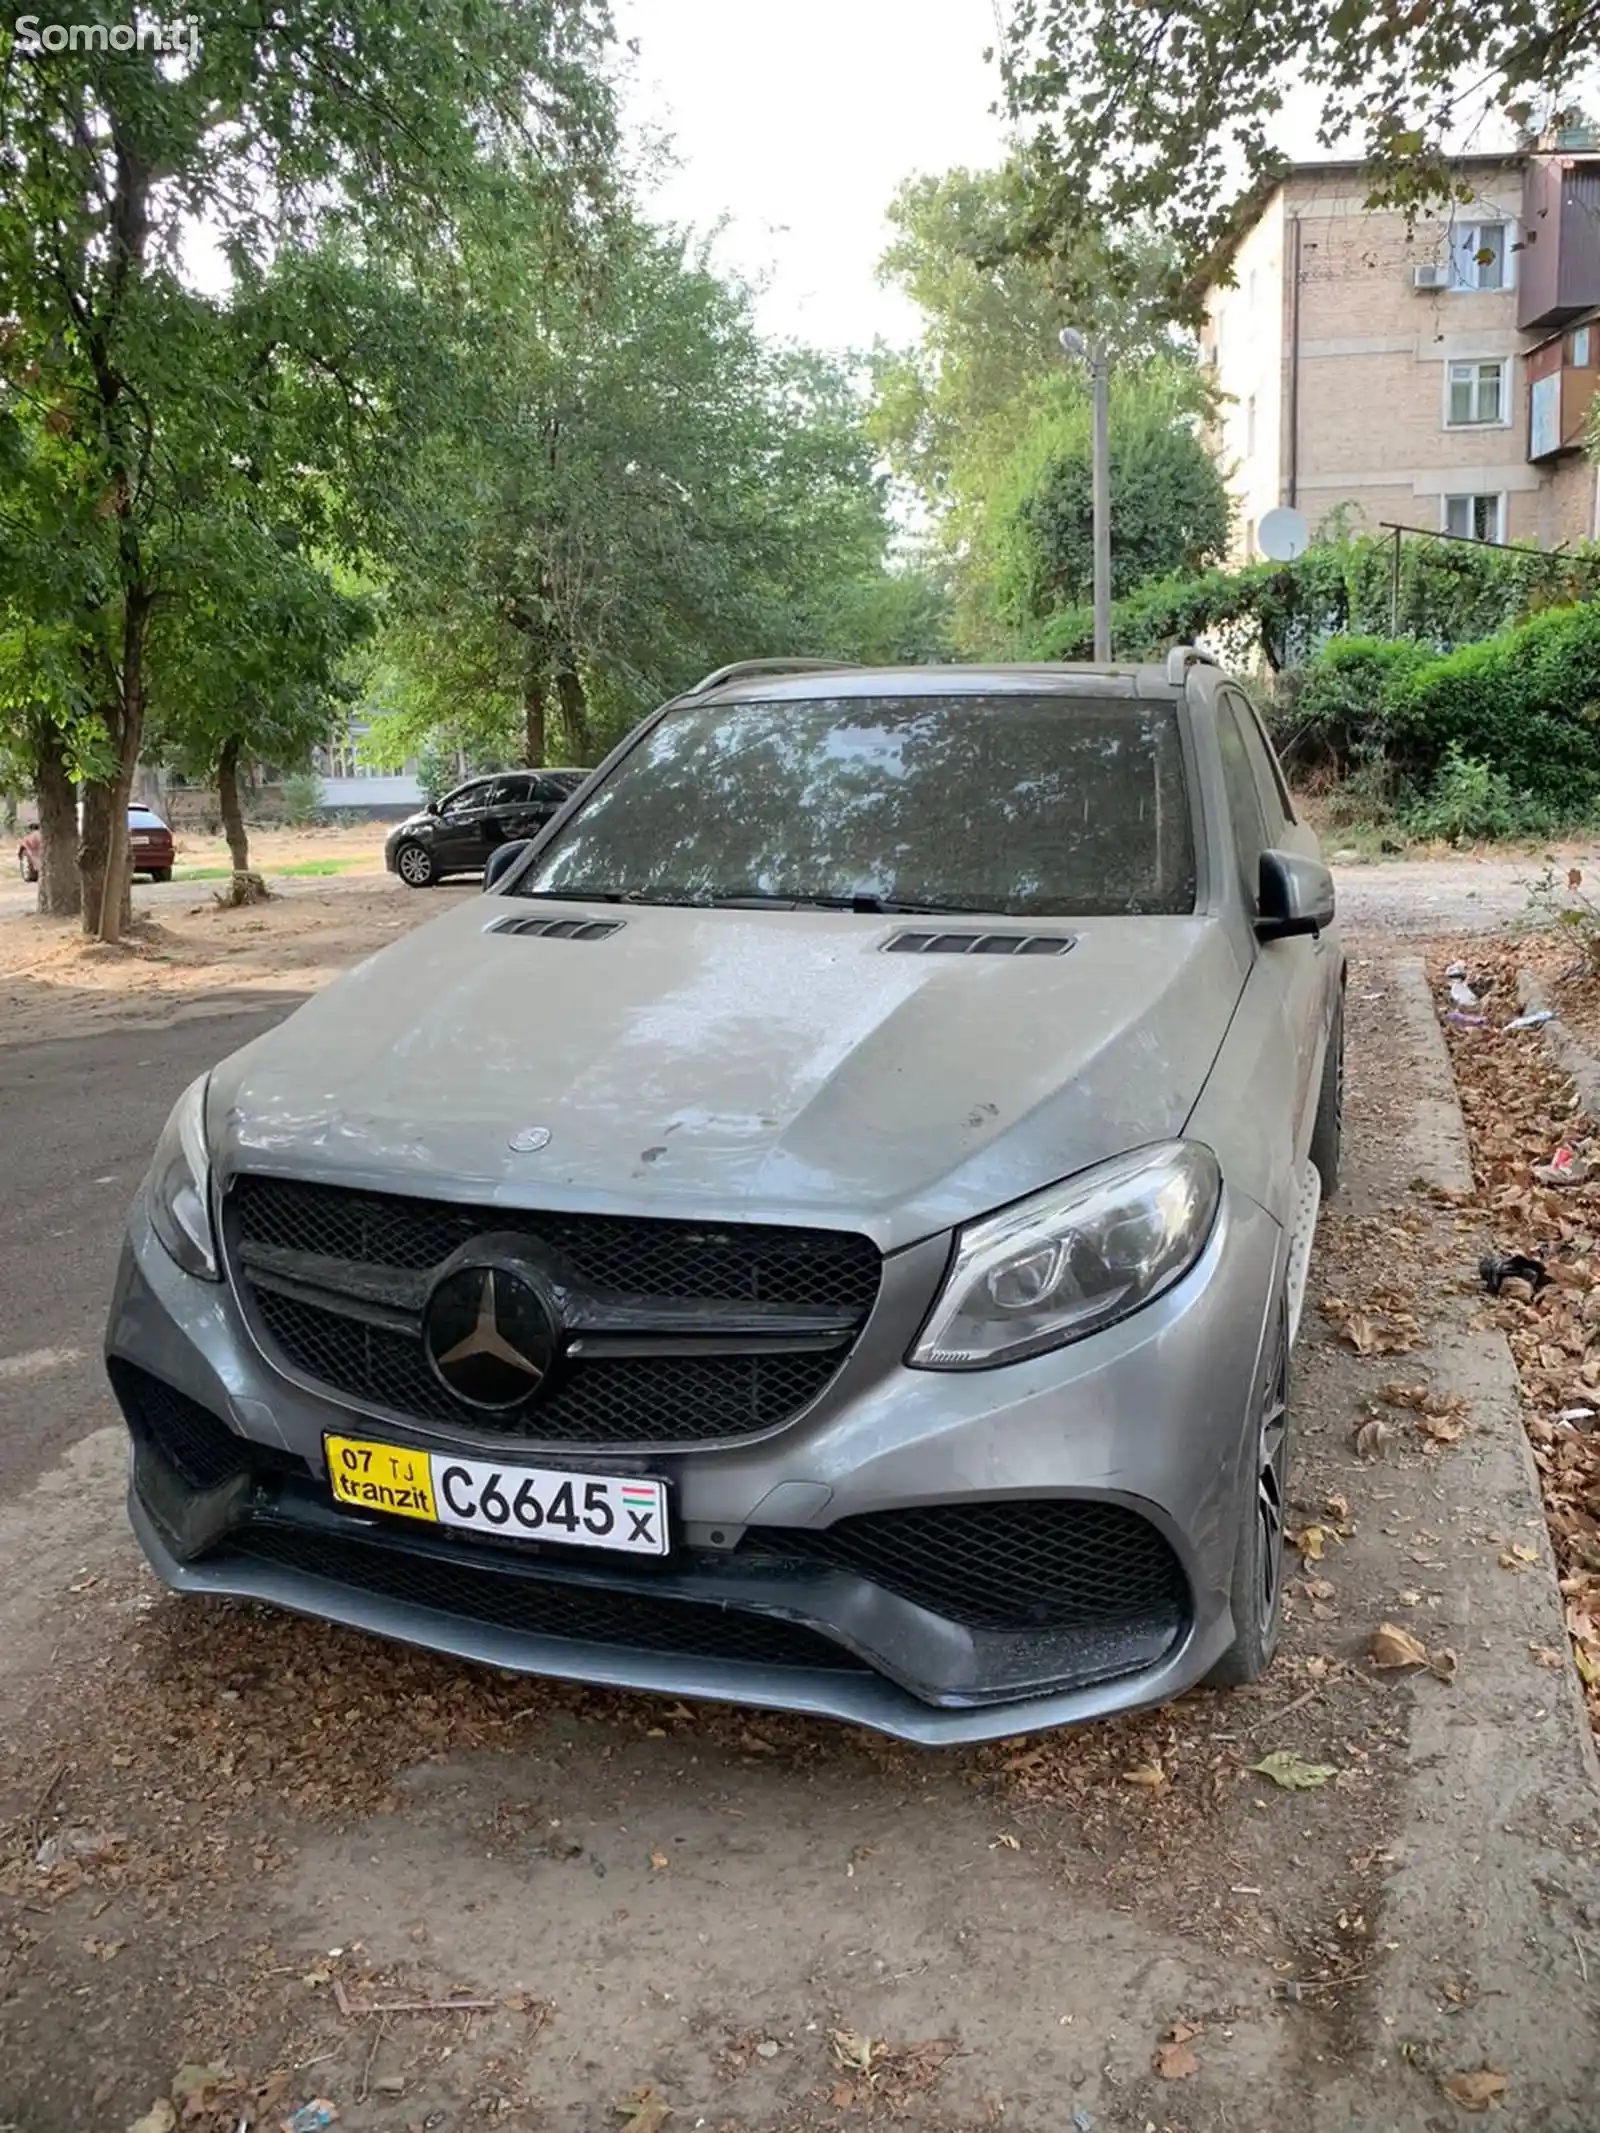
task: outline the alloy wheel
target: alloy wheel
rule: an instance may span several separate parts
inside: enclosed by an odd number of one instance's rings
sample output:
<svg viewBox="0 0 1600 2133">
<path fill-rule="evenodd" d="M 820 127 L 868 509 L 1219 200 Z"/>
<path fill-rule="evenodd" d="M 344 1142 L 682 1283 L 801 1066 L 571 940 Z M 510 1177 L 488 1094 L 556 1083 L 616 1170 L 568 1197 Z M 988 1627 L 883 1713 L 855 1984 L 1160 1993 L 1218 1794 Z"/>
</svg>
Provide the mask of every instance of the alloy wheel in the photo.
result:
<svg viewBox="0 0 1600 2133">
<path fill-rule="evenodd" d="M 1286 1328 L 1280 1318 L 1274 1355 L 1264 1389 L 1258 1435 L 1256 1506 L 1259 1552 L 1258 1622 L 1264 1635 L 1270 1635 L 1279 1603 L 1282 1580 L 1286 1505 L 1287 1399 L 1288 1347 Z"/>
<path fill-rule="evenodd" d="M 428 886 L 432 873 L 432 861 L 430 856 L 420 845 L 407 845 L 402 848 L 397 858 L 397 867 L 402 878 L 409 886 L 416 887 Z"/>
</svg>

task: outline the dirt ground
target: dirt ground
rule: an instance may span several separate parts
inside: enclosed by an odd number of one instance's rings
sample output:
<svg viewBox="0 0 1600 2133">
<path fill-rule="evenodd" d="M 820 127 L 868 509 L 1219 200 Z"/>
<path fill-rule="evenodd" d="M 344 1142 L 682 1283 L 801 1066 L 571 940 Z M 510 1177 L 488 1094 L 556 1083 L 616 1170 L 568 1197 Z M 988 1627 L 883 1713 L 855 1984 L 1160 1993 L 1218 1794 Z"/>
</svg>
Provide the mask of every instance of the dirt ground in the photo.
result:
<svg viewBox="0 0 1600 2133">
<path fill-rule="evenodd" d="M 76 921 L 47 920 L 28 912 L 0 924 L 0 1043 L 86 1035 L 131 1022 L 154 1022 L 188 1010 L 213 1011 L 220 995 L 244 1001 L 276 993 L 295 997 L 318 989 L 345 968 L 475 889 L 471 883 L 414 893 L 380 871 L 377 877 L 278 878 L 268 903 L 226 908 L 207 884 L 135 891 L 135 929 L 116 948 L 84 940 Z"/>
<path fill-rule="evenodd" d="M 0 2123 L 21 2133 L 254 2133 L 323 2098 L 354 2133 L 614 2128 L 623 2133 L 846 2133 L 871 2126 L 1131 2133 L 1433 2133 L 1483 2109 L 1539 2133 L 1592 2133 L 1600 2066 L 1600 1839 L 1573 1678 L 1504 1340 L 1475 1272 L 1487 1236 L 1443 1068 L 1421 1044 L 1404 954 L 1418 896 L 1458 892 L 1412 882 L 1389 927 L 1354 938 L 1347 1193 L 1325 1216 L 1297 1364 L 1293 1574 L 1285 1651 L 1265 1684 L 1104 1726 L 940 1754 L 813 1722 L 583 1690 L 480 1671 L 251 1607 L 174 1601 L 144 1571 L 120 1513 L 121 1433 L 106 1418 L 0 1520 Z M 160 961 L 153 986 L 86 984 L 79 950 L 1 980 L 41 1032 L 89 1013 L 172 1015 L 235 983 L 298 988 L 436 907 L 432 900 L 350 884 L 298 893 L 261 912 L 191 914 L 191 961 Z M 22 1427 L 56 1381 L 45 1360 L 4 1422 Z M 1416 1639 L 1420 1661 L 1384 1665 L 1383 1625 Z"/>
</svg>

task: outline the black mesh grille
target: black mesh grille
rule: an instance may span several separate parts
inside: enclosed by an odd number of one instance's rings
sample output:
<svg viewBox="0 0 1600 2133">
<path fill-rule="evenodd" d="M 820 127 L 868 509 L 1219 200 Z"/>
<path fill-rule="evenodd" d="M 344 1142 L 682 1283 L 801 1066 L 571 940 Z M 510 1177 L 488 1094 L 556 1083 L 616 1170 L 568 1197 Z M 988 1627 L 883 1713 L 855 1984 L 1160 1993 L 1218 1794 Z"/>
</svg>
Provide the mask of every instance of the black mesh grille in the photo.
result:
<svg viewBox="0 0 1600 2133">
<path fill-rule="evenodd" d="M 287 1452 L 242 1438 L 199 1403 L 138 1368 L 115 1359 L 108 1365 L 114 1388 L 132 1429 L 150 1441 L 191 1489 L 212 1490 L 245 1473 L 306 1473 L 305 1464 Z"/>
<path fill-rule="evenodd" d="M 419 1338 L 257 1284 L 236 1256 L 241 1283 L 262 1331 L 296 1370 L 347 1398 L 423 1419 L 501 1429 L 537 1442 L 592 1446 L 722 1442 L 761 1434 L 783 1424 L 813 1400 L 836 1374 L 876 1295 L 882 1261 L 869 1239 L 855 1233 L 477 1209 L 246 1175 L 230 1191 L 227 1215 L 231 1240 L 415 1274 L 430 1272 L 454 1251 L 487 1232 L 524 1234 L 558 1257 L 571 1284 L 599 1296 L 738 1305 L 760 1303 L 834 1313 L 850 1323 L 835 1346 L 807 1351 L 569 1357 L 533 1407 L 513 1418 L 492 1420 L 455 1402 L 429 1371 Z"/>
<path fill-rule="evenodd" d="M 413 1271 L 431 1270 L 456 1249 L 487 1232 L 528 1235 L 556 1253 L 583 1287 L 599 1292 L 681 1299 L 782 1303 L 865 1318 L 877 1292 L 881 1261 L 869 1238 L 857 1233 L 739 1224 L 716 1226 L 679 1221 L 474 1208 L 245 1174 L 235 1182 L 228 1199 L 242 1239 Z"/>
<path fill-rule="evenodd" d="M 1031 1501 L 934 1506 L 869 1514 L 844 1520 L 827 1529 L 786 1531 L 751 1529 L 743 1543 L 744 1549 L 823 1562 L 855 1573 L 917 1605 L 967 1627 L 1012 1632 L 1123 1623 L 1136 1619 L 1171 1620 L 1176 1629 L 1188 1618 L 1188 1590 L 1180 1565 L 1164 1537 L 1142 1517 L 1121 1505 L 1082 1501 Z"/>
<path fill-rule="evenodd" d="M 226 1553 L 289 1568 L 377 1596 L 410 1603 L 513 1631 L 688 1656 L 820 1669 L 862 1671 L 865 1662 L 819 1633 L 774 1617 L 636 1590 L 625 1592 L 549 1581 L 523 1572 L 497 1571 L 433 1554 L 271 1526 L 255 1526 L 231 1541 Z"/>
<path fill-rule="evenodd" d="M 629 1444 L 714 1442 L 760 1433 L 797 1412 L 825 1387 L 840 1365 L 838 1351 L 692 1357 L 595 1358 L 570 1362 L 533 1408 L 513 1418 L 473 1415 L 473 1425 L 554 1443 Z M 347 1396 L 431 1421 L 462 1422 L 464 1409 L 444 1391 L 428 1368 L 419 1342 L 407 1335 L 372 1328 L 263 1288 L 254 1298 L 263 1326 L 297 1369 Z"/>
</svg>

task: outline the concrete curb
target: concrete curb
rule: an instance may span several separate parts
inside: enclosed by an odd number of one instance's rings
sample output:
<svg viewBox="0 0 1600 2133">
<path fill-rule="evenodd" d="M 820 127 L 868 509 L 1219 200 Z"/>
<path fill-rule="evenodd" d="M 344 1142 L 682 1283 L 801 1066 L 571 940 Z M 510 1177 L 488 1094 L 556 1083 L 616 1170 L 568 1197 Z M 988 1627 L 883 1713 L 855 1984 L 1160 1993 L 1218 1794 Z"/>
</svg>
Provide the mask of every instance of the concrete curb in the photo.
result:
<svg viewBox="0 0 1600 2133">
<path fill-rule="evenodd" d="M 1315 2133 L 1434 2133 L 1459 2117 L 1437 2088 L 1443 2074 L 1488 2064 L 1509 2074 L 1502 2122 L 1542 2133 L 1593 2133 L 1600 2062 L 1600 1913 L 1600 1768 L 1567 1638 L 1537 1475 L 1522 1422 L 1519 1378 L 1505 1336 L 1483 1321 L 1473 1236 L 1462 1226 L 1460 1280 L 1415 1360 L 1437 1390 L 1465 1395 L 1472 1426 L 1458 1445 L 1406 1468 L 1388 1488 L 1393 1522 L 1360 1530 L 1345 1561 L 1362 1549 L 1369 1575 L 1424 1590 L 1426 1611 L 1394 1617 L 1460 1657 L 1453 1684 L 1414 1678 L 1406 1730 L 1406 1773 L 1376 1936 L 1386 1952 L 1375 1976 L 1366 2066 L 1320 2091 L 1308 2123 Z M 1410 1114 L 1405 1160 L 1420 1183 L 1458 1194 L 1472 1185 L 1470 1151 L 1442 1031 L 1422 961 L 1409 957 L 1392 964 L 1393 1006 L 1407 1034 L 1413 1066 L 1402 1109 Z M 1509 1571 L 1500 1561 L 1513 1544 L 1538 1547 L 1538 1563 Z M 1373 2115 L 1375 2083 L 1392 2082 L 1390 2112 Z M 1560 1669 L 1537 1662 L 1541 1650 L 1562 1652 Z M 1464 1980 L 1464 2004 L 1441 1988 Z"/>
<path fill-rule="evenodd" d="M 1419 1118 L 1419 1177 L 1446 1190 L 1471 1190 L 1474 1182 L 1465 1121 L 1455 1094 L 1453 1069 L 1423 962 L 1409 957 L 1396 964 L 1396 977 L 1407 1024 L 1416 1041 L 1420 1089 L 1412 1104 Z M 1506 1445 L 1516 1464 L 1515 1499 L 1502 1507 L 1521 1524 L 1536 1513 L 1542 1527 L 1544 1516 L 1542 1484 L 1521 1416 L 1521 1386 L 1509 1345 L 1498 1331 L 1480 1333 L 1490 1383 L 1481 1389 L 1492 1398 L 1503 1393 L 1507 1413 Z M 1556 1583 L 1553 1555 L 1541 1555 L 1552 1574 L 1546 1581 L 1548 1605 L 1531 1610 L 1530 1641 L 1542 1639 L 1564 1653 L 1563 1679 L 1574 1724 L 1579 1754 L 1600 1807 L 1600 1757 L 1565 1627 L 1564 1605 Z M 1449 1098 L 1429 1094 L 1442 1082 L 1448 1082 Z M 1600 1069 L 1589 1064 L 1600 1094 Z M 1446 1366 L 1440 1376 L 1449 1379 L 1453 1371 Z"/>
<path fill-rule="evenodd" d="M 1540 1026 L 1539 1033 L 1559 1068 L 1571 1078 L 1578 1105 L 1591 1122 L 1600 1123 L 1600 1063 L 1572 1034 L 1558 1016 L 1553 1013 L 1551 1019 Z M 1517 992 L 1523 1011 L 1529 1013 L 1549 1010 L 1550 1004 L 1537 978 L 1529 971 L 1519 968 L 1517 974 Z"/>
</svg>

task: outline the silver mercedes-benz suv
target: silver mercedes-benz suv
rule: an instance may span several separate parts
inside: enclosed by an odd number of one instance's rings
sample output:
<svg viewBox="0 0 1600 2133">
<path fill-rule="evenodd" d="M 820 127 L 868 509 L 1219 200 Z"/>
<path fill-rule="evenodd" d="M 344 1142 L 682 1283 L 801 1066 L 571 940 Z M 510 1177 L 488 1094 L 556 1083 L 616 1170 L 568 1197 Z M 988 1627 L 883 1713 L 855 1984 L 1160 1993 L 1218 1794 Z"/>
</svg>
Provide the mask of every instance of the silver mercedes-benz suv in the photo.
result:
<svg viewBox="0 0 1600 2133">
<path fill-rule="evenodd" d="M 1247 697 L 1202 653 L 1179 649 L 1162 666 L 860 669 L 758 660 L 720 671 L 643 722 L 531 842 L 502 846 L 477 897 L 383 950 L 194 1084 L 176 1106 L 134 1207 L 106 1333 L 110 1379 L 132 1435 L 131 1519 L 158 1575 L 184 1593 L 248 1596 L 513 1669 L 833 1714 L 934 1743 L 1090 1718 L 1261 1671 L 1277 1640 L 1288 1433 L 1286 1382 L 1320 1196 L 1335 1184 L 1340 1132 L 1343 967 L 1330 884 Z"/>
</svg>

